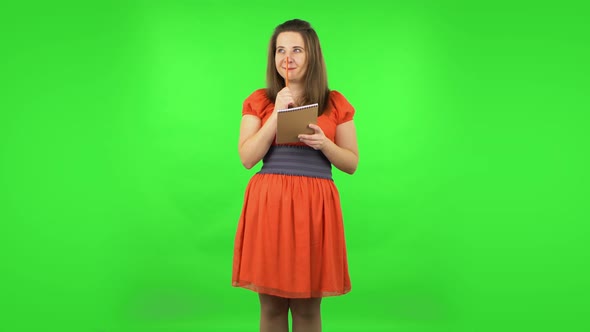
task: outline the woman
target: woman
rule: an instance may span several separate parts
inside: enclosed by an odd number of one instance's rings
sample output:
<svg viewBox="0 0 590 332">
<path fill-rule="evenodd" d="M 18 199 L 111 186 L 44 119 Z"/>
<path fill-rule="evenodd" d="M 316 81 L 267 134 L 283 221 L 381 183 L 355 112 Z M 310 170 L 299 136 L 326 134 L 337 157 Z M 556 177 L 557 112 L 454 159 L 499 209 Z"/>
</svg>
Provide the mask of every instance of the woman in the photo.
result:
<svg viewBox="0 0 590 332">
<path fill-rule="evenodd" d="M 342 94 L 328 88 L 326 70 L 318 36 L 308 22 L 294 19 L 277 26 L 270 40 L 267 71 L 267 89 L 257 89 L 244 101 L 239 140 L 239 155 L 244 166 L 249 169 L 264 159 L 263 168 L 252 177 L 248 185 L 235 239 L 232 286 L 247 288 L 259 293 L 261 309 L 260 331 L 288 331 L 288 315 L 291 311 L 294 332 L 301 331 L 321 331 L 320 306 L 322 297 L 347 294 L 351 288 L 348 270 L 343 224 L 339 195 L 331 176 L 332 165 L 344 172 L 354 174 L 358 163 L 358 148 L 353 118 L 355 110 Z M 319 104 L 317 125 L 310 124 L 313 134 L 299 134 L 300 142 L 276 145 L 277 110 L 313 103 Z M 314 169 L 314 176 L 306 175 L 305 168 Z M 287 164 L 276 160 L 288 160 Z"/>
</svg>

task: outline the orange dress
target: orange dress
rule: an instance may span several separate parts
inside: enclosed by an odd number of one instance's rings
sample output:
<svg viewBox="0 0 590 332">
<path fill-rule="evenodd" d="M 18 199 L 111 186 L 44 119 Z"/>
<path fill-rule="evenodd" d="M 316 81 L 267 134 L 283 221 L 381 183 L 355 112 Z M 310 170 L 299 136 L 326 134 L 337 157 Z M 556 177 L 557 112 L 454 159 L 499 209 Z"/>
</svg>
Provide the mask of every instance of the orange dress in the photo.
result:
<svg viewBox="0 0 590 332">
<path fill-rule="evenodd" d="M 352 289 L 349 276 L 343 222 L 339 194 L 334 182 L 330 179 L 307 176 L 278 174 L 257 174 L 250 179 L 245 192 L 244 201 L 235 238 L 232 285 L 252 290 L 256 292 L 288 298 L 306 298 L 344 295 Z M 339 91 L 331 91 L 327 109 L 318 119 L 318 124 L 328 139 L 334 141 L 337 125 L 353 119 L 354 108 Z M 244 101 L 242 115 L 249 114 L 259 117 L 263 124 L 274 111 L 274 104 L 266 96 L 264 88 L 254 92 Z M 301 142 L 293 144 L 306 146 Z"/>
</svg>

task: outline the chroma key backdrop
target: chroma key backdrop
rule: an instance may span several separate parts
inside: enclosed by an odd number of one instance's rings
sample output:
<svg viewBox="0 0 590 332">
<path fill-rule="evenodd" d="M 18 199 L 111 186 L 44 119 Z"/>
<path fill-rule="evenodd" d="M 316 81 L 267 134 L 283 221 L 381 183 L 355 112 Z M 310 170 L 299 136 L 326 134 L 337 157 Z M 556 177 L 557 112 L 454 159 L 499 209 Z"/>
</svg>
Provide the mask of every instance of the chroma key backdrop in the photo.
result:
<svg viewBox="0 0 590 332">
<path fill-rule="evenodd" d="M 240 163 L 237 148 L 242 102 L 252 91 L 265 86 L 267 45 L 275 25 L 297 17 L 312 22 L 321 40 L 331 88 L 343 93 L 354 107 L 360 154 L 359 170 L 351 176 L 334 169 L 334 177 L 341 195 L 352 287 L 350 294 L 322 300 L 323 331 L 473 332 L 590 331 L 589 87 L 590 34 L 588 5 L 583 2 L 475 1 L 169 1 L 31 2 L 3 6 L 0 12 L 2 87 L 0 130 L 0 267 L 0 330 L 10 332 L 119 332 L 258 331 L 259 305 L 256 293 L 231 286 L 233 243 L 247 181 L 261 165 L 247 171 Z"/>
</svg>

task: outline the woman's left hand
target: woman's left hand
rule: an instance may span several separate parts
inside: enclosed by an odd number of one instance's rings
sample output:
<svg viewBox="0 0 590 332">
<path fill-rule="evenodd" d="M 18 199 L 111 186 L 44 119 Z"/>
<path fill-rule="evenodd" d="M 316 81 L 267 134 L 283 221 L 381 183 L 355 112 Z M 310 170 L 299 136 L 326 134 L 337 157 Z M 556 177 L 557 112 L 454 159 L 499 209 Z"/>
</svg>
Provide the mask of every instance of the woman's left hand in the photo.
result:
<svg viewBox="0 0 590 332">
<path fill-rule="evenodd" d="M 322 130 L 318 125 L 314 124 L 309 124 L 309 127 L 314 130 L 314 134 L 307 135 L 303 134 L 298 135 L 300 141 L 304 143 L 312 148 L 316 150 L 322 150 L 328 140 Z"/>
</svg>

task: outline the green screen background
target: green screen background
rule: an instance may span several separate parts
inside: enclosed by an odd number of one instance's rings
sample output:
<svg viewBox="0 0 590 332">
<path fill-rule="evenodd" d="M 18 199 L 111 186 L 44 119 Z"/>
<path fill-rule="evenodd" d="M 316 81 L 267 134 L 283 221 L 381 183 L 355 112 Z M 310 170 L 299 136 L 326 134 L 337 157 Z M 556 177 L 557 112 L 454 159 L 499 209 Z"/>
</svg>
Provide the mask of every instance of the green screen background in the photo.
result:
<svg viewBox="0 0 590 332">
<path fill-rule="evenodd" d="M 589 37 L 588 5 L 566 1 L 552 3 L 498 2 L 491 3 L 432 1 L 379 3 L 327 1 L 270 2 L 252 1 L 41 2 L 1 8 L 2 23 L 0 152 L 1 224 L 0 329 L 11 332 L 30 331 L 124 332 L 145 331 L 256 331 L 258 324 L 258 299 L 254 292 L 230 287 L 233 241 L 247 180 L 257 171 L 243 169 L 236 151 L 242 102 L 253 90 L 264 86 L 267 44 L 274 27 L 291 17 L 310 20 L 321 38 L 331 88 L 342 92 L 355 107 L 361 163 L 353 177 L 334 170 L 335 181 L 341 193 L 353 291 L 345 296 L 323 299 L 324 331 L 590 331 L 589 156 Z"/>
</svg>

